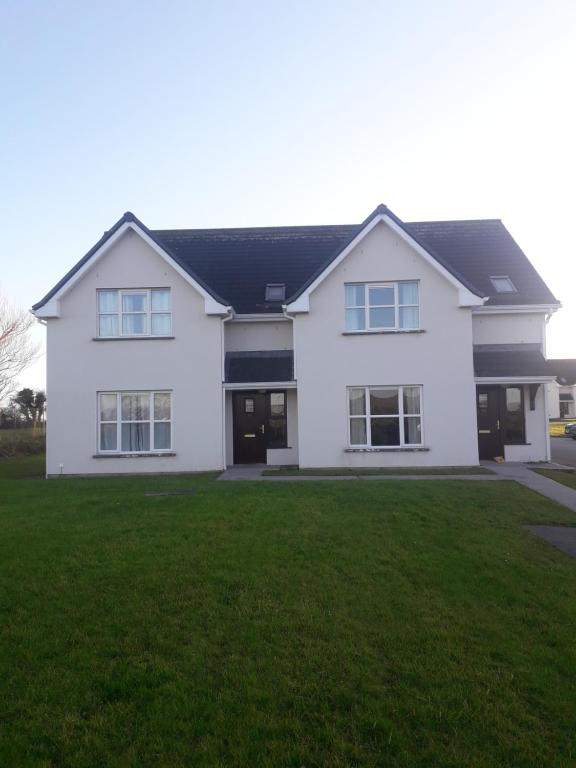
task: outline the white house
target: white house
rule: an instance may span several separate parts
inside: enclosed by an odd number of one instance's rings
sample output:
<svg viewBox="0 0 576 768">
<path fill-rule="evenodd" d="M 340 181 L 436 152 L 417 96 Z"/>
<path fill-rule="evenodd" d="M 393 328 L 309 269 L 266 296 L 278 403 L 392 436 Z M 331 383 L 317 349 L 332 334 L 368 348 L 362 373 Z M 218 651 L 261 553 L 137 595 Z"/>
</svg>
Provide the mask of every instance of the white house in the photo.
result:
<svg viewBox="0 0 576 768">
<path fill-rule="evenodd" d="M 545 359 L 545 322 L 560 305 L 499 220 L 404 223 L 382 204 L 361 225 L 204 230 L 152 231 L 127 212 L 31 311 L 47 326 L 47 388 L 48 394 L 47 475 L 218 470 L 230 464 L 251 462 L 308 467 L 474 465 L 480 459 L 501 456 L 516 461 L 549 460 L 546 384 L 555 378 Z"/>
<path fill-rule="evenodd" d="M 576 359 L 550 359 L 549 364 L 552 371 L 556 376 L 555 380 L 548 385 L 549 413 L 550 418 L 555 419 L 572 419 L 576 418 Z"/>
</svg>

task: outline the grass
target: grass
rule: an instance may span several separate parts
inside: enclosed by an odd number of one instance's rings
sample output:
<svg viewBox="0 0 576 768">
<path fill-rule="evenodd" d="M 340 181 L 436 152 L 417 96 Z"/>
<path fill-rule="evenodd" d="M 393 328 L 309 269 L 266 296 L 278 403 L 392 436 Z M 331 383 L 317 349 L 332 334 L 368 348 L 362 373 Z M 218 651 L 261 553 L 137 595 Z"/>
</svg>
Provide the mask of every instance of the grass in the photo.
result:
<svg viewBox="0 0 576 768">
<path fill-rule="evenodd" d="M 563 470 L 541 469 L 534 469 L 534 471 L 549 478 L 567 486 L 576 489 L 576 471 L 572 470 Z"/>
<path fill-rule="evenodd" d="M 319 468 L 301 469 L 294 467 L 281 467 L 277 469 L 265 470 L 261 473 L 265 476 L 321 476 L 325 477 L 336 476 L 366 476 L 399 475 L 413 476 L 424 475 L 462 475 L 495 474 L 491 469 L 480 466 L 473 466 L 465 467 L 460 466 L 456 467 L 403 467 L 393 468 L 389 467 L 373 468 Z"/>
<path fill-rule="evenodd" d="M 533 767 L 574 765 L 576 758 L 575 616 L 576 562 L 522 529 L 522 524 L 572 524 L 574 514 L 513 483 L 429 482 L 218 483 L 212 475 L 41 480 L 43 468 L 38 456 L 0 461 L 0 766 L 51 768 L 234 766 L 265 767 Z M 193 496 L 144 496 L 148 491 L 195 489 Z"/>
</svg>

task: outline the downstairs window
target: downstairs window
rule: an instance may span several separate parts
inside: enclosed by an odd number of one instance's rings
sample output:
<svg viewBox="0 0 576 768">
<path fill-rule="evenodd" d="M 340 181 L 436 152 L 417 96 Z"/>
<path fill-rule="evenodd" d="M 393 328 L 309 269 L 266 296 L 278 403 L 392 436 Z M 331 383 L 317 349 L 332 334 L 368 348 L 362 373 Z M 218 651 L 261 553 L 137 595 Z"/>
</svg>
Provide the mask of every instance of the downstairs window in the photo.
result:
<svg viewBox="0 0 576 768">
<path fill-rule="evenodd" d="M 98 394 L 98 448 L 100 453 L 145 453 L 171 450 L 171 394 L 167 392 L 103 392 Z"/>
<path fill-rule="evenodd" d="M 421 386 L 389 386 L 368 387 L 354 387 L 348 389 L 349 427 L 349 446 L 354 447 L 389 447 L 418 446 L 422 445 L 422 427 Z"/>
</svg>

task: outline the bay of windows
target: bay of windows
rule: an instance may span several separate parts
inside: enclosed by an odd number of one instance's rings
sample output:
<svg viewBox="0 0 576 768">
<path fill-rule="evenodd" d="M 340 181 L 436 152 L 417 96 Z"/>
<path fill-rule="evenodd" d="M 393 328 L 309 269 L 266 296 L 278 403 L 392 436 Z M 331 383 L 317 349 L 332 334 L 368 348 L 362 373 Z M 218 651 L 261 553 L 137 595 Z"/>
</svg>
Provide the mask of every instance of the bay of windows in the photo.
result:
<svg viewBox="0 0 576 768">
<path fill-rule="evenodd" d="M 98 333 L 100 337 L 168 336 L 172 333 L 171 293 L 169 288 L 157 288 L 153 289 L 123 290 L 98 290 Z"/>
<path fill-rule="evenodd" d="M 391 330 L 413 330 L 419 328 L 419 294 L 417 281 L 404 282 L 345 284 L 346 331 Z"/>
<path fill-rule="evenodd" d="M 379 386 L 377 387 L 354 387 L 348 389 L 349 427 L 349 442 L 351 447 L 389 447 L 418 446 L 422 445 L 422 429 L 421 386 Z"/>
<path fill-rule="evenodd" d="M 154 451 L 169 451 L 171 447 L 171 394 L 167 392 L 104 392 L 98 394 L 98 412 L 99 452 L 142 453 Z"/>
</svg>

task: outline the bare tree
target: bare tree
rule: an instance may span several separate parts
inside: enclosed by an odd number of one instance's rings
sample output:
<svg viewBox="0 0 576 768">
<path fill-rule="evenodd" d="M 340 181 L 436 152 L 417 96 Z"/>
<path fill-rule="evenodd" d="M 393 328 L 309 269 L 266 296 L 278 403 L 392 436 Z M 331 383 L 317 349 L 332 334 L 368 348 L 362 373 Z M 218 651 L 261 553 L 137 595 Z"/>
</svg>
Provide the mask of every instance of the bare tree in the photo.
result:
<svg viewBox="0 0 576 768">
<path fill-rule="evenodd" d="M 29 313 L 17 308 L 9 303 L 6 299 L 0 296 L 0 401 L 10 392 L 16 379 L 20 374 L 34 359 L 38 351 L 38 346 L 32 342 L 29 336 L 30 329 L 34 322 L 33 318 Z"/>
</svg>

